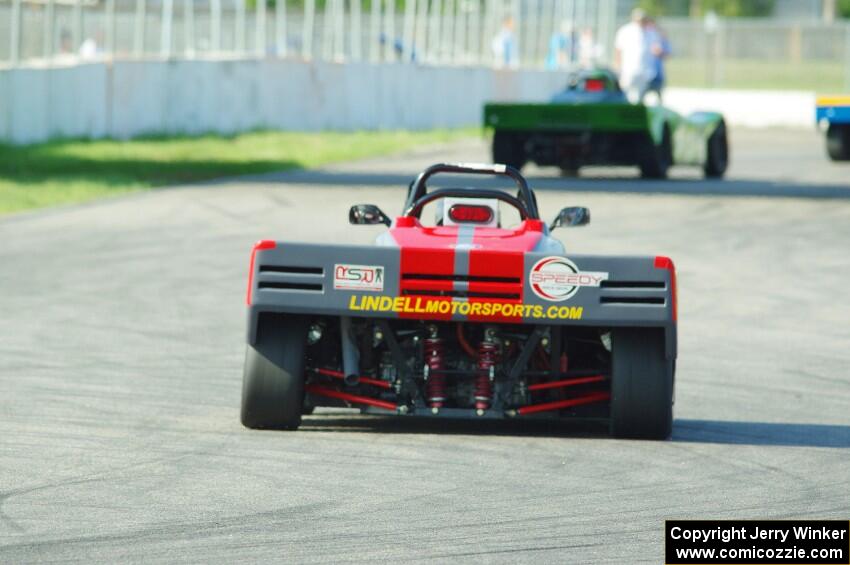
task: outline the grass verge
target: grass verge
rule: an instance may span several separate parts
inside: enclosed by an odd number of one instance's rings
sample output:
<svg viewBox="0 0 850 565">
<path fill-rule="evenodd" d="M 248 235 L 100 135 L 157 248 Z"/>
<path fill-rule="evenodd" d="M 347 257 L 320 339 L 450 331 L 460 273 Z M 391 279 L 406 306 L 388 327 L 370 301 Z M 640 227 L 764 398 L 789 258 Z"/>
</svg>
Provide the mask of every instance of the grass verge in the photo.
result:
<svg viewBox="0 0 850 565">
<path fill-rule="evenodd" d="M 228 137 L 210 135 L 197 137 L 151 137 L 127 141 L 101 140 L 97 141 L 65 140 L 26 146 L 0 145 L 0 214 L 48 206 L 83 202 L 105 196 L 168 185 L 200 181 L 223 177 L 320 166 L 329 163 L 395 153 L 425 144 L 444 142 L 475 135 L 477 131 L 471 128 L 456 130 L 365 132 L 254 132 Z"/>
<path fill-rule="evenodd" d="M 838 94 L 845 91 L 847 78 L 850 69 L 840 61 L 802 61 L 798 62 L 747 60 L 731 59 L 720 61 L 715 73 L 706 60 L 680 59 L 672 58 L 666 63 L 669 86 L 703 88 L 712 86 L 727 89 L 783 90 L 815 91 L 820 94 Z"/>
</svg>

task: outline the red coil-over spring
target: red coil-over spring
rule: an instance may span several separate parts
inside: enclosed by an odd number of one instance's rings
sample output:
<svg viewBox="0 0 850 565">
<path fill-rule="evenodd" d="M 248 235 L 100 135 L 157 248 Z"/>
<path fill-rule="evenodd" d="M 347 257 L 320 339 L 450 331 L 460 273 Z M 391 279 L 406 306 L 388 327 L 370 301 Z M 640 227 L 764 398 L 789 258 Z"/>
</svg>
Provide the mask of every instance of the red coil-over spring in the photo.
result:
<svg viewBox="0 0 850 565">
<path fill-rule="evenodd" d="M 444 405 L 446 398 L 446 384 L 444 371 L 444 342 L 443 338 L 433 337 L 424 339 L 424 353 L 426 366 L 428 367 L 428 377 L 426 385 L 426 398 L 429 407 L 438 409 Z"/>
<path fill-rule="evenodd" d="M 475 380 L 474 394 L 475 406 L 476 410 L 485 410 L 489 408 L 492 401 L 493 393 L 493 384 L 491 380 L 491 373 L 496 364 L 498 355 L 498 348 L 497 344 L 487 341 L 482 341 L 479 345 L 477 363 L 478 373 Z"/>
</svg>

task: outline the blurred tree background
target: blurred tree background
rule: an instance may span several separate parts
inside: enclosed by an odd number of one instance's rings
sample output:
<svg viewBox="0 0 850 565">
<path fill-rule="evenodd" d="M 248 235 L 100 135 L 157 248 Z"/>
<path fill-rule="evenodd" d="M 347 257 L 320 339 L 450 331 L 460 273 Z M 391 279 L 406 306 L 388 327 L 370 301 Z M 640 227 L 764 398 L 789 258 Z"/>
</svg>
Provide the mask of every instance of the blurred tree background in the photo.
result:
<svg viewBox="0 0 850 565">
<path fill-rule="evenodd" d="M 285 0 L 285 4 L 288 8 L 292 8 L 302 12 L 307 0 Z M 329 0 L 314 0 L 316 9 L 323 11 Z M 365 11 L 371 9 L 372 0 L 361 0 L 361 8 Z M 245 0 L 246 6 L 250 9 L 254 9 L 260 0 Z M 264 0 L 268 8 L 274 8 L 278 2 L 283 2 L 284 0 Z M 404 8 L 404 0 L 393 0 L 397 11 Z M 386 1 L 378 0 L 374 0 L 384 6 L 386 5 Z"/>
<path fill-rule="evenodd" d="M 711 11 L 722 17 L 767 17 L 772 14 L 775 6 L 775 0 L 639 0 L 638 5 L 652 15 L 659 16 L 701 17 Z M 823 0 L 827 2 L 835 2 L 835 14 L 841 18 L 850 18 L 850 0 Z M 264 0 L 269 8 L 274 8 L 277 2 L 285 2 L 288 7 L 302 11 L 307 0 Z M 362 10 L 369 10 L 373 1 L 385 4 L 386 0 L 361 0 Z M 328 0 L 314 0 L 317 10 L 324 10 Z M 250 9 L 254 9 L 260 0 L 245 0 L 246 6 Z M 394 0 L 396 10 L 402 10 L 404 6 L 404 0 Z"/>
<path fill-rule="evenodd" d="M 657 16 L 687 16 L 700 17 L 711 11 L 722 17 L 763 17 L 771 15 L 775 4 L 775 0 L 641 0 L 638 5 L 651 14 Z"/>
</svg>

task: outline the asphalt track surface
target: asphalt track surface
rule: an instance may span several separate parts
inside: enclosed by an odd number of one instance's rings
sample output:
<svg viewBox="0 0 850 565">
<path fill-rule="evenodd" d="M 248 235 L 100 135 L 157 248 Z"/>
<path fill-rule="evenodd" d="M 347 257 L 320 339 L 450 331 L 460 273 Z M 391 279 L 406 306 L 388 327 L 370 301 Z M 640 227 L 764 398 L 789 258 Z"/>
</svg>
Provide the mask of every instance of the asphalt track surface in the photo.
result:
<svg viewBox="0 0 850 565">
<path fill-rule="evenodd" d="M 353 202 L 373 202 L 394 213 L 400 208 L 405 184 L 418 169 L 437 160 L 486 161 L 485 144 L 473 140 L 386 159 L 339 165 L 319 171 L 283 174 L 138 194 L 81 206 L 10 216 L 0 222 L 0 562 L 311 562 L 420 561 L 602 563 L 663 562 L 663 521 L 668 518 L 850 518 L 850 167 L 828 163 L 815 133 L 734 131 L 734 165 L 726 182 L 705 182 L 687 170 L 668 183 L 634 181 L 632 171 L 596 169 L 579 179 L 560 179 L 551 171 L 528 170 L 546 217 L 565 205 L 588 205 L 594 220 L 588 228 L 560 231 L 570 250 L 586 253 L 664 254 L 676 258 L 680 279 L 680 350 L 673 440 L 664 442 L 615 441 L 599 430 L 572 425 L 542 426 L 519 422 L 452 422 L 366 417 L 342 411 L 318 413 L 296 433 L 248 431 L 239 425 L 238 415 L 244 345 L 244 297 L 248 250 L 260 238 L 367 243 L 380 229 L 347 226 L 347 207 Z"/>
</svg>

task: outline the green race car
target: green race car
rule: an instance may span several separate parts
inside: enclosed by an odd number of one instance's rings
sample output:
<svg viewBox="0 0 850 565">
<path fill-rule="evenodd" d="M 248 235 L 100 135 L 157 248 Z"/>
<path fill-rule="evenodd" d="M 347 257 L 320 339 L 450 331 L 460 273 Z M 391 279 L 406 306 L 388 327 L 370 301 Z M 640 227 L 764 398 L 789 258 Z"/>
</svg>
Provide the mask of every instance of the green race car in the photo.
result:
<svg viewBox="0 0 850 565">
<path fill-rule="evenodd" d="M 620 89 L 615 75 L 612 71 L 596 69 L 571 72 L 567 88 L 553 98 L 550 103 L 486 104 L 484 108 L 484 127 L 493 130 L 492 145 L 492 160 L 520 169 L 529 161 L 541 166 L 558 166 L 565 175 L 575 175 L 580 167 L 591 165 L 613 165 L 638 166 L 644 178 L 665 179 L 671 165 L 688 165 L 701 167 L 706 177 L 721 178 L 728 167 L 729 151 L 726 127 L 722 114 L 712 112 L 697 112 L 684 117 L 664 107 L 630 103 Z"/>
</svg>

